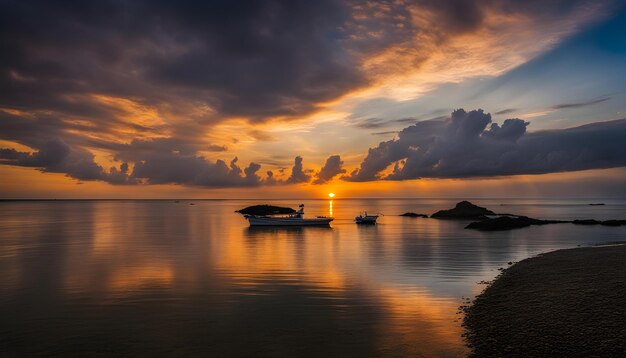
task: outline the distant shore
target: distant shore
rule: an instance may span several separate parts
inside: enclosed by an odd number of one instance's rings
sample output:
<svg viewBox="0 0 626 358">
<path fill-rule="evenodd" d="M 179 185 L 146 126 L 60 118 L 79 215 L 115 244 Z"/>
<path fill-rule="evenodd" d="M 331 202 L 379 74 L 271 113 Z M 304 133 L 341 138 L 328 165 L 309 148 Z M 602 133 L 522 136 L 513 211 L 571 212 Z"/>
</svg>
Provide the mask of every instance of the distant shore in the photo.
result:
<svg viewBox="0 0 626 358">
<path fill-rule="evenodd" d="M 465 313 L 464 324 L 467 330 L 466 339 L 473 352 L 470 356 L 479 357 L 541 357 L 545 356 L 592 357 L 626 356 L 626 245 L 594 247 L 558 250 L 521 261 L 507 269 L 469 306 L 464 308 Z"/>
</svg>

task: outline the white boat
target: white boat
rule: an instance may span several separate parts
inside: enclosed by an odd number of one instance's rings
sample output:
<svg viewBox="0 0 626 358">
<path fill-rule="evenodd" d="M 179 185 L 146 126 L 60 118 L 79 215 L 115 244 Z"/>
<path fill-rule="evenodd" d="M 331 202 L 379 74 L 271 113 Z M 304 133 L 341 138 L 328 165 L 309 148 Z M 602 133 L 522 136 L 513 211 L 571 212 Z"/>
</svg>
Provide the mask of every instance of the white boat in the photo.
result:
<svg viewBox="0 0 626 358">
<path fill-rule="evenodd" d="M 294 214 L 280 216 L 274 215 L 265 215 L 261 216 L 257 215 L 244 215 L 244 218 L 246 218 L 251 226 L 328 226 L 330 222 L 335 219 L 331 217 L 318 216 L 314 218 L 304 218 L 304 205 L 301 204 L 298 211 Z"/>
<path fill-rule="evenodd" d="M 365 213 L 360 213 L 360 215 L 356 217 L 355 218 L 355 222 L 358 224 L 375 224 L 377 219 L 380 216 L 376 215 L 368 215 L 367 212 L 363 212 Z"/>
</svg>

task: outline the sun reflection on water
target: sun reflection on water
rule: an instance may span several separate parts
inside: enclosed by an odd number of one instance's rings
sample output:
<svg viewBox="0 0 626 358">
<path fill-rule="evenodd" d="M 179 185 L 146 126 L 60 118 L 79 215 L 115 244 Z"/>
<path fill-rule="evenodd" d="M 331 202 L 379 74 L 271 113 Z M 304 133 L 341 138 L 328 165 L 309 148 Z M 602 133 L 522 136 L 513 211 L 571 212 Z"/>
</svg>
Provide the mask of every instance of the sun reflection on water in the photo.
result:
<svg viewBox="0 0 626 358">
<path fill-rule="evenodd" d="M 333 200 L 331 200 L 333 199 L 329 200 L 329 216 L 332 217 L 333 217 Z"/>
</svg>

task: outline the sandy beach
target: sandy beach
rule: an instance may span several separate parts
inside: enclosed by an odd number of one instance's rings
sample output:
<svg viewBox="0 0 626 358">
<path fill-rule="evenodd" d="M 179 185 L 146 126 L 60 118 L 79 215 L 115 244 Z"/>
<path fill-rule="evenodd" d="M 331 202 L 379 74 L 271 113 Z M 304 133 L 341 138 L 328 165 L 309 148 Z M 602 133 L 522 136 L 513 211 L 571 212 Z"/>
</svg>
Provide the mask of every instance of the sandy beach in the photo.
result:
<svg viewBox="0 0 626 358">
<path fill-rule="evenodd" d="M 557 356 L 613 357 L 626 355 L 626 245 L 558 250 L 521 261 L 507 269 L 465 310 L 464 324 L 467 329 L 466 338 L 473 351 L 471 356 L 482 357 L 522 356 L 526 357 Z"/>
</svg>

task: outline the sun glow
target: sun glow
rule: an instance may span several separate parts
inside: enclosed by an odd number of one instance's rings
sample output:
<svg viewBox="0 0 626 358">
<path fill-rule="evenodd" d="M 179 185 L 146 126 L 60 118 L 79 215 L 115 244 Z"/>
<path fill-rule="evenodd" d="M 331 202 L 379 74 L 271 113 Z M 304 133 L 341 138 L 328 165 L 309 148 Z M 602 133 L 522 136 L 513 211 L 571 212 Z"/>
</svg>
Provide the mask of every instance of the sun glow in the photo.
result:
<svg viewBox="0 0 626 358">
<path fill-rule="evenodd" d="M 335 196 L 335 194 L 331 192 L 332 193 L 330 193 L 327 195 L 331 198 L 334 198 Z"/>
</svg>

